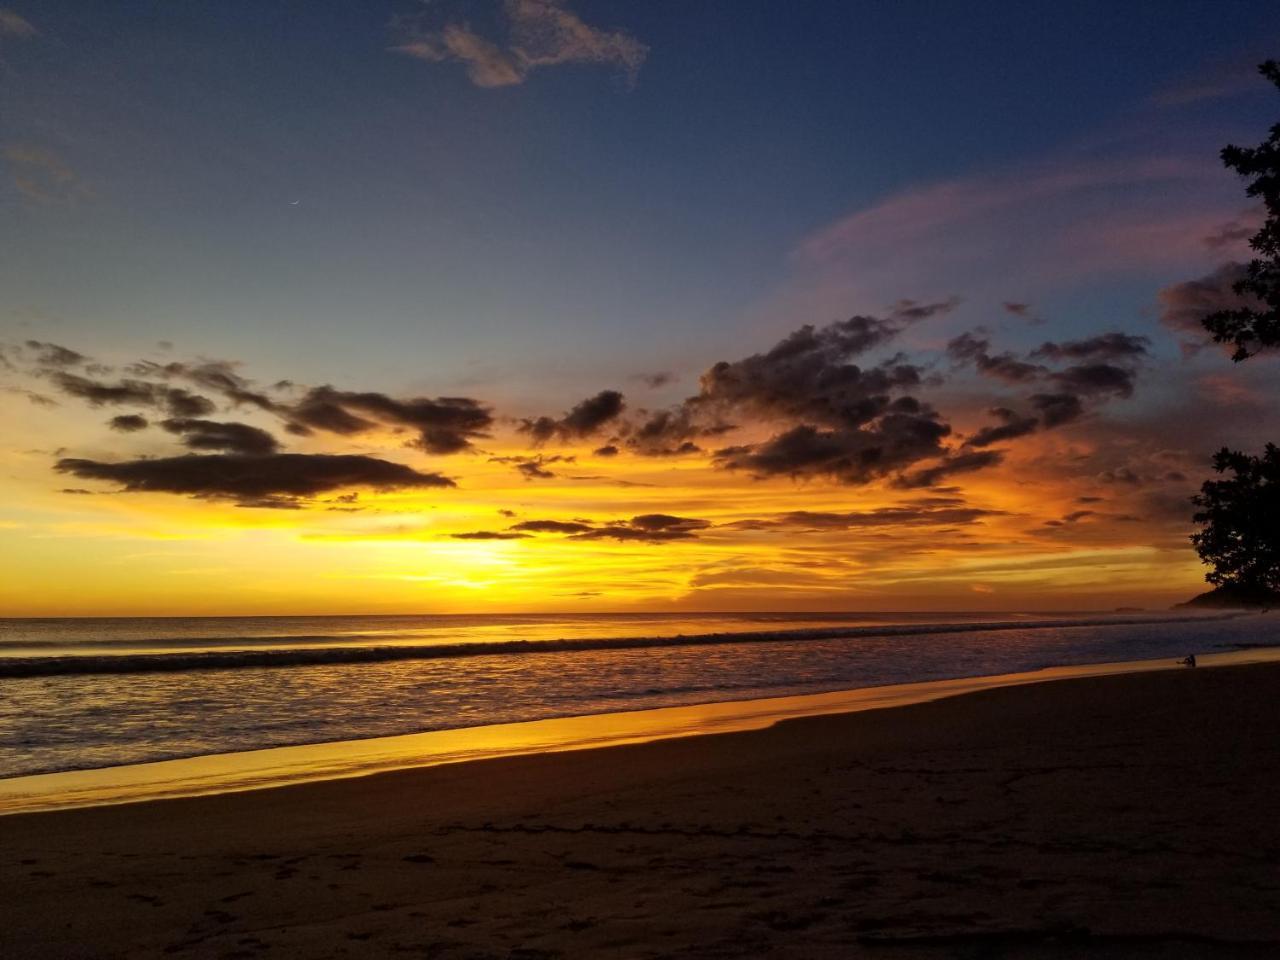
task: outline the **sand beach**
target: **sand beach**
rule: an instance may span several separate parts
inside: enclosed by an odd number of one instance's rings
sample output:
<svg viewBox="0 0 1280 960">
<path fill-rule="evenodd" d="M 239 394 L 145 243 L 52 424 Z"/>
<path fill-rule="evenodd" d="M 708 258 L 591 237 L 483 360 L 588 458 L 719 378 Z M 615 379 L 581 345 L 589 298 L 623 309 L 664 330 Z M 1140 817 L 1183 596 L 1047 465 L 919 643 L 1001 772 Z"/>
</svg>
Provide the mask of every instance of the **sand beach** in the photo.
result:
<svg viewBox="0 0 1280 960">
<path fill-rule="evenodd" d="M 783 721 L 767 729 L 455 764 L 240 793 L 0 817 L 0 955 L 7 957 L 337 957 L 542 958 L 565 957 L 1271 957 L 1280 952 L 1280 828 L 1273 808 L 1280 791 L 1280 665 L 1261 664 L 1087 678 L 993 689 L 905 707 Z"/>
</svg>

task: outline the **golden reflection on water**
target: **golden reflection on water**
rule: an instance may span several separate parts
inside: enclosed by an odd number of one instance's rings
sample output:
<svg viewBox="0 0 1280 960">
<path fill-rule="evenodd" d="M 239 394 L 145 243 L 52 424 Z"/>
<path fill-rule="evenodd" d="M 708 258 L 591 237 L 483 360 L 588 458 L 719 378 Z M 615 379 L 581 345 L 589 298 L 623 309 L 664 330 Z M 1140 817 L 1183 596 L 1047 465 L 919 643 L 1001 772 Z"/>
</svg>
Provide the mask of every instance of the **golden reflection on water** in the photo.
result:
<svg viewBox="0 0 1280 960">
<path fill-rule="evenodd" d="M 760 729 L 786 719 L 908 705 L 993 688 L 1064 679 L 1183 668 L 1170 659 L 1053 668 L 1022 673 L 894 685 L 808 695 L 683 706 L 437 731 L 372 739 L 304 745 L 0 780 L 0 813 L 18 813 L 248 790 L 319 780 L 354 777 L 393 770 L 527 754 L 611 746 L 696 735 Z M 1200 656 L 1200 665 L 1207 667 L 1280 660 L 1280 649 L 1256 649 Z"/>
</svg>

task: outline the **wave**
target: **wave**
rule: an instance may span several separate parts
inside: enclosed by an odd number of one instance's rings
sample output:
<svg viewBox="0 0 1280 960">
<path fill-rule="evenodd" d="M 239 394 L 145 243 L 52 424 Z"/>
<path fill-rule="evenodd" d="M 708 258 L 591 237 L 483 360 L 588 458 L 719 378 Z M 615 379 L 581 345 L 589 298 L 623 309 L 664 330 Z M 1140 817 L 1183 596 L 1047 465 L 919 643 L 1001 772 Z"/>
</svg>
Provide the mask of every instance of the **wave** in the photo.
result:
<svg viewBox="0 0 1280 960">
<path fill-rule="evenodd" d="M 101 655 L 48 656 L 0 658 L 0 678 L 22 678 L 70 675 L 153 673 L 252 668 L 276 668 L 494 656 L 706 646 L 751 643 L 796 642 L 844 639 L 899 637 L 973 632 L 1221 621 L 1243 616 L 1242 612 L 1141 618 L 1133 617 L 1087 618 L 803 628 L 799 629 L 611 638 L 570 638 L 551 640 L 470 641 L 429 645 L 367 646 Z M 295 643 L 307 638 L 293 637 Z"/>
<path fill-rule="evenodd" d="M 114 649 L 127 648 L 135 650 L 148 647 L 181 648 L 187 647 L 202 648 L 221 645 L 242 647 L 249 646 L 275 646 L 367 643 L 371 641 L 394 641 L 400 638 L 423 637 L 423 630 L 407 630 L 403 631 L 296 634 L 239 635 L 135 638 L 131 637 L 76 639 L 70 641 L 61 638 L 21 639 L 0 642 L 25 650 L 51 649 L 62 650 L 72 647 L 79 649 Z M 5 649 L 0 644 L 0 653 Z"/>
</svg>

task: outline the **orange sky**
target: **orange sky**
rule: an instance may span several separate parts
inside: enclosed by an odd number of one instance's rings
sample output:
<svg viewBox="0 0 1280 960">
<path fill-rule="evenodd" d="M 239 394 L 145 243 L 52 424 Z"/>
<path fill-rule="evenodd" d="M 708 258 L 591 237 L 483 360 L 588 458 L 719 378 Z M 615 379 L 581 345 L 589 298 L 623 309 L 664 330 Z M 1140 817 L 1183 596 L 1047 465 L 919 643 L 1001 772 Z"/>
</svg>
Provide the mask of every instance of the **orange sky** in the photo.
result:
<svg viewBox="0 0 1280 960">
<path fill-rule="evenodd" d="M 124 435 L 103 425 L 119 408 L 88 406 L 53 390 L 38 365 L 10 378 L 42 399 L 6 401 L 0 543 L 11 562 L 0 585 L 0 603 L 9 616 L 82 615 L 681 610 L 1108 609 L 1120 605 L 1163 606 L 1199 592 L 1203 572 L 1187 542 L 1188 455 L 1149 441 L 1131 425 L 1122 441 L 1109 437 L 1103 412 L 1005 444 L 1002 463 L 923 487 L 903 490 L 897 473 L 854 485 L 825 475 L 762 477 L 717 466 L 709 449 L 676 456 L 641 456 L 621 436 L 615 456 L 594 454 L 623 417 L 590 436 L 535 447 L 513 418 L 500 418 L 472 450 L 436 457 L 407 446 L 404 432 L 382 426 L 348 439 L 319 434 L 289 440 L 289 450 L 307 454 L 342 450 L 444 473 L 456 487 L 375 491 L 356 484 L 298 502 L 299 509 L 262 509 L 219 498 L 122 491 L 116 483 L 76 479 L 52 470 L 58 457 L 167 457 L 181 451 L 176 438 L 154 428 Z M 652 515 L 665 517 L 673 539 L 615 539 L 609 526 Z M 950 449 L 990 417 L 971 405 L 955 409 Z M 763 439 L 780 428 L 767 419 L 745 423 L 715 444 Z M 546 477 L 529 478 L 499 458 L 542 456 Z M 580 525 L 577 534 L 511 529 L 542 519 Z M 223 415 L 272 428 L 275 418 L 238 408 Z M 30 347 L 9 353 L 19 366 L 37 355 Z M 104 383 L 120 377 L 116 369 L 96 373 Z"/>
</svg>

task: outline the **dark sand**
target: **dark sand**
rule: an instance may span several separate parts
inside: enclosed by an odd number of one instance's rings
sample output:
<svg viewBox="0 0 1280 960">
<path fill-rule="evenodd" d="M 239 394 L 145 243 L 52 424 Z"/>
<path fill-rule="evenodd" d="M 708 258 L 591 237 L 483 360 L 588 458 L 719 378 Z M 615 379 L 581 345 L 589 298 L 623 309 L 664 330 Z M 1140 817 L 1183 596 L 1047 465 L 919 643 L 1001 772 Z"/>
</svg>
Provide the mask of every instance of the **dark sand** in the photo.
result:
<svg viewBox="0 0 1280 960">
<path fill-rule="evenodd" d="M 0 818 L 0 957 L 437 957 L 441 958 L 666 957 L 1280 957 L 1280 666 L 1262 665 L 1065 681 L 990 691 L 904 708 L 786 722 L 769 730 L 456 765 L 239 794 Z"/>
</svg>

